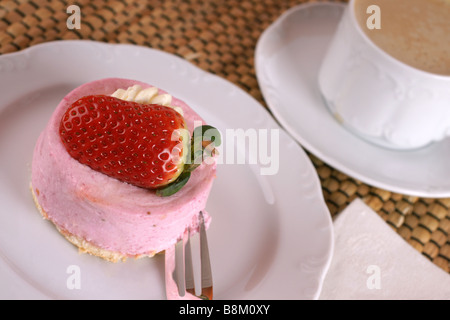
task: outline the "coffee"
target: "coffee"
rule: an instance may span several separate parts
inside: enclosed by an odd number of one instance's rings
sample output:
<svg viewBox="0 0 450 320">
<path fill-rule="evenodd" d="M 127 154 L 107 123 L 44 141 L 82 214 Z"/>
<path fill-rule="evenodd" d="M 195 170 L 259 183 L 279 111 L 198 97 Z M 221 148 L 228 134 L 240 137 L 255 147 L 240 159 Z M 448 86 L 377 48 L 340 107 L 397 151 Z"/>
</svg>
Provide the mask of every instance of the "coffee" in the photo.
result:
<svg viewBox="0 0 450 320">
<path fill-rule="evenodd" d="M 415 68 L 441 75 L 450 75 L 450 0 L 356 0 L 354 7 L 356 17 L 360 26 L 371 40 L 380 48 L 393 57 Z M 367 22 L 372 12 L 367 13 L 367 8 L 372 5 L 377 5 L 380 9 L 379 23 L 380 29 L 369 28 Z"/>
</svg>

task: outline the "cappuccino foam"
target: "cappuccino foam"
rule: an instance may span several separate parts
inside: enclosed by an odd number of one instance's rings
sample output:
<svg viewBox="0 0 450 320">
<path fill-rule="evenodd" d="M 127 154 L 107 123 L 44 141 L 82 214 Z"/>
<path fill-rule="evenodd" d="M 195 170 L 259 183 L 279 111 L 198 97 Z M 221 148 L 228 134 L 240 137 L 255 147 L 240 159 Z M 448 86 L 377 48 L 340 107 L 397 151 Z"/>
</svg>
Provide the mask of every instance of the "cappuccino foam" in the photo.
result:
<svg viewBox="0 0 450 320">
<path fill-rule="evenodd" d="M 380 48 L 393 57 L 415 68 L 435 74 L 450 75 L 450 0 L 356 0 L 354 10 L 359 24 L 369 38 Z M 380 9 L 380 29 L 369 29 L 366 22 L 373 13 L 367 13 L 367 8 L 372 5 L 377 5 Z"/>
</svg>

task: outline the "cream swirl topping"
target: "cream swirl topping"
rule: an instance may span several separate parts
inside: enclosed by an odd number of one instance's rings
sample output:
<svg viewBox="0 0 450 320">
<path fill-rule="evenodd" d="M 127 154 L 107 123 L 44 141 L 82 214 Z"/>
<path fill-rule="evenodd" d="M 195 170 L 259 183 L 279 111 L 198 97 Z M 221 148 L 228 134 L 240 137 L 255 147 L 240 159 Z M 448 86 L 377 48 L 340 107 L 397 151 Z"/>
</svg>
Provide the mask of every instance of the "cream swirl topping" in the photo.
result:
<svg viewBox="0 0 450 320">
<path fill-rule="evenodd" d="M 174 110 L 183 115 L 183 110 L 179 107 L 171 105 L 172 101 L 172 95 L 165 93 L 160 95 L 157 87 L 151 87 L 144 89 L 139 85 L 134 85 L 126 89 L 118 89 L 110 96 L 120 99 L 128 101 L 132 101 L 145 104 L 158 104 L 173 108 Z"/>
</svg>

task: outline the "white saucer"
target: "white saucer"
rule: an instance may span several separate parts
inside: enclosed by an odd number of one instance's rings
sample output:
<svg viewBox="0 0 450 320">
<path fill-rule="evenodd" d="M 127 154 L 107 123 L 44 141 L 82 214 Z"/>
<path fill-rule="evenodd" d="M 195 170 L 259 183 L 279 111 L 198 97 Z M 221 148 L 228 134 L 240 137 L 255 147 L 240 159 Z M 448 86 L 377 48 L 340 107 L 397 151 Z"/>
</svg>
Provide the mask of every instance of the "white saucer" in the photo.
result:
<svg viewBox="0 0 450 320">
<path fill-rule="evenodd" d="M 450 140 L 443 141 L 418 150 L 410 151 L 395 151 L 376 146 L 356 136 L 340 125 L 328 110 L 321 97 L 317 83 L 318 69 L 346 4 L 328 3 L 312 3 L 297 6 L 287 11 L 264 32 L 257 43 L 255 59 L 257 77 L 264 97 L 270 109 L 281 125 L 306 149 L 333 167 L 346 174 L 370 185 L 398 193 L 423 197 L 450 197 Z"/>
<path fill-rule="evenodd" d="M 31 159 L 38 134 L 42 131 L 59 101 L 72 89 L 83 83 L 106 77 L 122 77 L 143 81 L 164 89 L 186 102 L 208 122 L 223 132 L 227 129 L 249 128 L 279 130 L 279 172 L 274 175 L 261 176 L 260 169 L 266 164 L 219 164 L 217 174 L 206 209 L 212 217 L 208 238 L 214 282 L 215 299 L 318 299 L 324 277 L 331 260 L 333 240 L 331 216 L 324 201 L 319 179 L 313 166 L 303 149 L 275 122 L 266 109 L 248 94 L 228 81 L 201 70 L 185 60 L 170 54 L 144 47 L 83 41 L 61 41 L 41 44 L 17 53 L 0 56 L 0 82 L 2 86 L 0 111 L 0 299 L 48 298 L 53 299 L 165 299 L 164 274 L 164 255 L 158 255 L 151 259 L 128 260 L 124 263 L 113 264 L 91 256 L 78 254 L 77 249 L 65 240 L 48 221 L 43 220 L 33 203 L 29 188 Z M 75 275 L 74 270 L 80 270 L 80 289 L 66 285 Z"/>
</svg>

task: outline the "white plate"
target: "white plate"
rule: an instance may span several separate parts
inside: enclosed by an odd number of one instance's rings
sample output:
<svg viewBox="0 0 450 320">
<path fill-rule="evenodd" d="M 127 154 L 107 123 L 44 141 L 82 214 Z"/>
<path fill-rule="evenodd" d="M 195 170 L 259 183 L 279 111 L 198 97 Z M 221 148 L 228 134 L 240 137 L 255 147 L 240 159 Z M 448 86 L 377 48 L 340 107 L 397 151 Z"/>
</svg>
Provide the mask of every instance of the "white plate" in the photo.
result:
<svg viewBox="0 0 450 320">
<path fill-rule="evenodd" d="M 43 220 L 35 209 L 28 187 L 30 175 L 30 163 L 35 142 L 60 99 L 72 89 L 83 83 L 104 77 L 123 77 L 143 81 L 157 86 L 184 100 L 209 122 L 224 132 L 232 128 L 279 129 L 278 125 L 264 108 L 249 95 L 234 85 L 218 77 L 207 73 L 180 58 L 157 50 L 129 45 L 106 44 L 87 41 L 64 41 L 37 45 L 23 51 L 0 57 L 0 81 L 2 89 L 0 112 L 0 298 L 112 299 L 165 299 L 163 256 L 112 264 L 91 256 L 78 254 L 76 249 L 63 238 L 48 221 Z M 332 225 L 330 215 L 323 199 L 319 180 L 313 166 L 301 147 L 280 129 L 280 169 L 277 175 L 261 176 L 259 170 L 264 164 L 219 164 L 215 183 L 207 207 L 213 219 L 208 232 L 214 279 L 215 299 L 317 299 L 332 255 Z M 69 289 L 67 284 L 75 275 L 71 265 L 80 271 L 80 289 Z"/>
<path fill-rule="evenodd" d="M 340 125 L 329 112 L 321 97 L 317 82 L 319 67 L 342 14 L 345 5 L 336 3 L 312 3 L 294 7 L 287 11 L 264 32 L 258 41 L 255 54 L 256 74 L 264 97 L 271 111 L 285 129 L 305 148 L 331 166 L 353 177 L 373 186 L 399 193 L 424 197 L 450 197 L 450 167 L 447 162 L 450 157 L 450 141 L 446 140 L 418 150 L 410 151 L 395 151 L 376 146 L 361 139 Z"/>
</svg>

